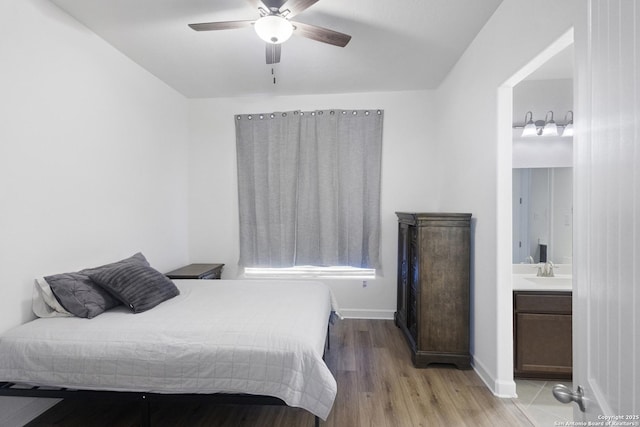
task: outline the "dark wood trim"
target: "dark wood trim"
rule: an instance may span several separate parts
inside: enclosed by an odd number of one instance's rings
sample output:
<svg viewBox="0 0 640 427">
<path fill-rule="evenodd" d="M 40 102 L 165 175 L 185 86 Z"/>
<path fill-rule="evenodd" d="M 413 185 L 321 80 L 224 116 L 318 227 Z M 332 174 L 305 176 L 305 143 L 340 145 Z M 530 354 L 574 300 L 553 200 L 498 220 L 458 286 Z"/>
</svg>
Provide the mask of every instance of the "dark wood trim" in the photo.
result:
<svg viewBox="0 0 640 427">
<path fill-rule="evenodd" d="M 171 279 L 220 279 L 224 264 L 191 264 L 186 266 L 185 266 L 167 273 L 165 275 Z"/>
</svg>

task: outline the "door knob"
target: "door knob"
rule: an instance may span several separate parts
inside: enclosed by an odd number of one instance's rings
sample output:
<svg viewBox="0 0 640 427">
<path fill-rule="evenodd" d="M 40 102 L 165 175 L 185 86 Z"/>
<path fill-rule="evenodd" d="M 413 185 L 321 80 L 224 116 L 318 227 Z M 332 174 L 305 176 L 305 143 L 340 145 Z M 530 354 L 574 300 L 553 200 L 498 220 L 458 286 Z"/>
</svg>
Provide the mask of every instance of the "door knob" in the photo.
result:
<svg viewBox="0 0 640 427">
<path fill-rule="evenodd" d="M 552 392 L 555 398 L 559 401 L 566 404 L 567 403 L 573 402 L 577 403 L 581 411 L 585 413 L 584 398 L 584 392 L 582 387 L 578 386 L 575 392 L 565 385 L 561 384 L 557 384 L 552 387 Z"/>
</svg>

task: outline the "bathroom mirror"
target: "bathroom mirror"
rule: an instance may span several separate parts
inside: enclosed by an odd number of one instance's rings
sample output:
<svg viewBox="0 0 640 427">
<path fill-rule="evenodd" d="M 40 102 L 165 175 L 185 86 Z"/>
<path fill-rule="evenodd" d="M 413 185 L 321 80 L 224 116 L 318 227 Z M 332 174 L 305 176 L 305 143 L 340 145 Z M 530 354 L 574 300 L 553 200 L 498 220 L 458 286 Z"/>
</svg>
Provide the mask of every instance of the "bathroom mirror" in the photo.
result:
<svg viewBox="0 0 640 427">
<path fill-rule="evenodd" d="M 513 263 L 540 262 L 541 252 L 541 245 L 546 245 L 546 259 L 555 263 L 570 264 L 572 259 L 572 167 L 560 167 L 558 168 L 527 168 L 513 169 Z M 543 258 L 545 249 L 543 246 L 542 251 Z"/>
</svg>

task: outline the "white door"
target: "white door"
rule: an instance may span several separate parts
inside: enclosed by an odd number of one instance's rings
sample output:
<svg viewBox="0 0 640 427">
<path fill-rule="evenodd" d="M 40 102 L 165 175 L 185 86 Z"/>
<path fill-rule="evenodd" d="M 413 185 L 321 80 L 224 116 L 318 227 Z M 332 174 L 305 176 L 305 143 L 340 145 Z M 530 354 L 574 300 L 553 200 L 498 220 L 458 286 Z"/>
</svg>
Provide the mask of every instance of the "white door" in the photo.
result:
<svg viewBox="0 0 640 427">
<path fill-rule="evenodd" d="M 640 123 L 640 2 L 633 0 L 588 0 L 579 2 L 580 14 L 575 28 L 576 64 L 576 137 L 574 141 L 574 193 L 575 197 L 574 270 L 574 388 L 580 386 L 585 390 L 586 412 L 574 409 L 575 421 L 611 421 L 629 423 L 608 425 L 640 425 Z"/>
</svg>

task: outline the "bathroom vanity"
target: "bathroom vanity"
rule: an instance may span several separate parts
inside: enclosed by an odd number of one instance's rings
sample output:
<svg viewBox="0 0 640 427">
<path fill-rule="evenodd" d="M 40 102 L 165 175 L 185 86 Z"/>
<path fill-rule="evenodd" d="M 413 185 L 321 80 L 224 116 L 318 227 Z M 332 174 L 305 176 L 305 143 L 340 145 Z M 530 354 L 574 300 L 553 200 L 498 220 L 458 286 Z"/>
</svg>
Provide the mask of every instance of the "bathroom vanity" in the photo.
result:
<svg viewBox="0 0 640 427">
<path fill-rule="evenodd" d="M 551 379 L 572 379 L 572 299 L 570 275 L 558 275 L 554 277 L 537 277 L 532 273 L 519 275 L 514 273 L 513 308 L 514 342 L 514 378 Z"/>
</svg>

